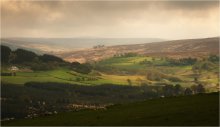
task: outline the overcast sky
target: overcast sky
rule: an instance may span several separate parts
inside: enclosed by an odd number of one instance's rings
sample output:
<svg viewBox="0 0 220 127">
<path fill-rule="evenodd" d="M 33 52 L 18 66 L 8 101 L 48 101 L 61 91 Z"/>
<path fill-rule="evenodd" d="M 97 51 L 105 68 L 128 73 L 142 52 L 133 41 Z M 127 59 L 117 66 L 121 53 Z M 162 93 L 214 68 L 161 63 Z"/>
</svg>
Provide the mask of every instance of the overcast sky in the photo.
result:
<svg viewBox="0 0 220 127">
<path fill-rule="evenodd" d="M 120 2 L 114 1 L 108 1 L 104 2 L 98 1 L 86 1 L 82 2 L 72 1 L 14 1 L 3 0 L 1 4 L 1 37 L 53 37 L 57 38 L 62 37 L 87 37 L 123 38 L 154 38 L 171 39 L 198 38 L 219 36 L 219 5 L 218 1 L 210 1 L 212 2 L 204 1 L 195 2 L 190 1 L 186 2 L 165 1 L 161 2 L 152 2 L 142 1 L 136 2 L 132 1 L 128 2 L 124 1 Z"/>
</svg>

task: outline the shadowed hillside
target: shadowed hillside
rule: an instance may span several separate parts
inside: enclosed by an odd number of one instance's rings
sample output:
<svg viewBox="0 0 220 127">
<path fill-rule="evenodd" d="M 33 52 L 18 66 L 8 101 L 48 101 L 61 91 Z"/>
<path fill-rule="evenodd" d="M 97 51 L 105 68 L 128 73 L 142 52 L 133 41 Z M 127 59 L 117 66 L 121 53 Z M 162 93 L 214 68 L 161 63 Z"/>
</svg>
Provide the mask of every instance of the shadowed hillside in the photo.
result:
<svg viewBox="0 0 220 127">
<path fill-rule="evenodd" d="M 32 125 L 39 126 L 45 125 L 55 126 L 64 125 L 68 126 L 79 125 L 77 126 L 84 125 L 97 125 L 101 126 L 112 125 L 110 126 L 116 125 L 127 126 L 125 125 L 154 126 L 189 126 L 215 126 L 219 125 L 218 121 L 219 117 L 218 114 L 219 110 L 218 105 L 219 100 L 218 93 L 214 93 L 210 94 L 201 94 L 199 95 L 175 97 L 159 99 L 148 100 L 144 102 L 139 102 L 127 104 L 111 106 L 104 110 L 88 110 L 76 112 L 61 113 L 53 116 L 41 117 L 42 118 L 16 120 L 7 122 L 3 122 L 3 125 L 15 125 L 19 126 L 24 125 L 28 126 Z"/>
</svg>

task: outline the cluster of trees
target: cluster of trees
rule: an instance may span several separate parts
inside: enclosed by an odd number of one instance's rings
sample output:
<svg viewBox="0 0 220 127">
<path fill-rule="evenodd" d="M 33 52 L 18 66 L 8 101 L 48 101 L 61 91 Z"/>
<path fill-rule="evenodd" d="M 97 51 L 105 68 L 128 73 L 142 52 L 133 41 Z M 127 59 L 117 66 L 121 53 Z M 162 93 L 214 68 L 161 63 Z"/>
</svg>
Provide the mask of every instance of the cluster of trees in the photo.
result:
<svg viewBox="0 0 220 127">
<path fill-rule="evenodd" d="M 212 55 L 214 54 L 210 55 L 209 54 L 208 61 L 210 61 L 214 63 L 219 62 L 219 56 L 217 55 Z"/>
<path fill-rule="evenodd" d="M 180 86 L 182 85 L 176 84 L 175 86 L 171 85 L 166 85 L 163 87 L 164 95 L 165 96 L 175 96 L 183 94 L 184 89 Z"/>
<path fill-rule="evenodd" d="M 215 63 L 219 62 L 219 57 L 218 55 L 214 55 L 212 54 L 205 58 L 202 59 L 204 60 L 199 60 L 196 58 L 190 58 L 192 57 L 187 58 L 175 59 L 168 59 L 167 57 L 167 61 L 168 60 L 170 64 L 175 65 L 192 65 L 203 62 L 206 62 L 207 65 L 208 62 L 211 63 Z M 203 65 L 203 66 L 207 66 L 205 65 Z M 208 67 L 203 67 L 206 68 Z"/>
<path fill-rule="evenodd" d="M 174 59 L 167 59 L 170 64 L 172 65 L 179 66 L 188 65 L 192 65 L 196 63 L 198 61 L 196 60 L 198 59 L 194 58 L 188 57 L 190 58 L 186 58 Z"/>
<path fill-rule="evenodd" d="M 78 62 L 72 62 L 70 65 L 71 69 L 79 73 L 87 74 L 91 72 L 93 68 L 92 65 L 91 65 L 88 63 L 81 64 Z"/>
<path fill-rule="evenodd" d="M 209 61 L 199 61 L 201 62 L 197 62 L 197 63 L 193 65 L 192 70 L 194 73 L 199 73 L 204 70 L 208 70 L 206 71 L 213 69 L 215 67 L 214 63 L 213 63 Z"/>
<path fill-rule="evenodd" d="M 94 49 L 97 49 L 105 47 L 105 45 L 96 45 L 98 46 L 93 46 Z"/>
<path fill-rule="evenodd" d="M 36 53 L 22 49 L 17 49 L 14 51 L 12 51 L 9 47 L 1 45 L 1 58 L 2 64 L 6 64 L 21 65 L 28 66 L 33 70 L 48 70 L 53 69 L 57 67 L 66 63 L 61 58 L 51 55 L 46 54 L 42 55 L 37 55 Z"/>
<path fill-rule="evenodd" d="M 6 99 L 2 102 L 2 118 L 9 117 L 13 117 L 17 118 L 26 116 L 28 112 L 27 107 L 31 107 L 39 102 L 45 102 L 48 108 L 47 109 L 51 109 L 54 111 L 62 112 L 67 104 L 109 104 L 122 103 L 136 101 L 144 100 L 150 98 L 158 98 L 164 96 L 171 96 L 188 95 L 192 94 L 205 92 L 204 88 L 201 84 L 193 86 L 190 88 L 184 88 L 179 85 L 175 85 L 153 86 L 148 85 L 136 86 L 106 84 L 94 86 L 74 85 L 58 83 L 44 83 L 30 82 L 21 87 L 16 85 L 8 84 L 3 83 L 1 87 L 2 89 L 1 97 Z"/>
<path fill-rule="evenodd" d="M 85 77 L 87 78 L 83 77 L 78 77 L 77 76 L 76 81 L 94 81 L 99 79 L 96 77 L 90 76 L 92 77 Z"/>
<path fill-rule="evenodd" d="M 119 54 L 115 54 L 114 57 L 131 57 L 140 56 L 136 53 L 123 53 Z"/>
<path fill-rule="evenodd" d="M 9 61 L 10 56 L 11 52 L 11 49 L 9 47 L 1 45 L 1 53 L 0 57 L 1 55 L 1 60 L 2 64 L 10 62 Z"/>
<path fill-rule="evenodd" d="M 139 62 L 139 64 L 150 65 L 154 64 L 152 62 L 147 60 L 147 59 L 144 60 Z"/>
<path fill-rule="evenodd" d="M 95 86 L 89 86 L 55 83 L 37 83 L 31 82 L 25 84 L 23 88 L 16 85 L 8 84 L 2 84 L 2 93 L 1 97 L 6 98 L 5 101 L 2 101 L 2 118 L 11 117 L 19 118 L 27 116 L 28 112 L 27 107 L 31 107 L 38 102 L 45 102 L 49 107 L 49 108 L 57 111 L 62 112 L 64 107 L 68 104 L 72 103 L 81 104 L 101 104 L 116 103 L 120 103 L 147 99 L 145 98 L 159 97 L 153 90 L 152 92 L 153 87 L 146 87 L 142 93 L 141 88 L 132 86 L 107 84 Z"/>
<path fill-rule="evenodd" d="M 84 73 L 87 74 L 91 72 L 92 68 L 93 67 L 89 64 L 81 64 L 77 62 L 69 63 L 60 58 L 56 56 L 50 55 L 49 54 L 37 55 L 36 53 L 22 49 L 17 49 L 14 51 L 12 51 L 9 47 L 1 45 L 1 58 L 2 64 L 20 65 L 23 66 L 30 67 L 30 69 L 35 70 L 49 70 L 54 69 L 58 67 L 68 66 L 69 67 L 73 70 L 80 73 Z"/>
<path fill-rule="evenodd" d="M 194 73 L 200 73 L 204 70 L 208 71 L 213 69 L 217 66 L 219 65 L 215 65 L 219 62 L 219 56 L 215 55 L 210 55 L 209 57 L 205 58 L 204 59 L 197 62 L 193 65 L 192 70 Z"/>
<path fill-rule="evenodd" d="M 188 88 L 184 88 L 180 86 L 182 85 L 176 84 L 175 86 L 173 85 L 166 85 L 163 87 L 164 95 L 167 96 L 171 96 L 186 95 L 190 95 L 200 93 L 204 93 L 205 91 L 205 89 L 203 85 L 202 84 L 194 85 Z"/>
</svg>

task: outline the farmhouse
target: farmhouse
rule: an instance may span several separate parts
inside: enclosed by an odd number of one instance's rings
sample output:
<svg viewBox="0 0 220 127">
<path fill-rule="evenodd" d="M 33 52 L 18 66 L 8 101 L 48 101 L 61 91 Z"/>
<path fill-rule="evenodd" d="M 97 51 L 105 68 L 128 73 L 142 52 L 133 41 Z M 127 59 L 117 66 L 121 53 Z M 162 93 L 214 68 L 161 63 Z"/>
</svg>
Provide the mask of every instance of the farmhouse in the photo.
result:
<svg viewBox="0 0 220 127">
<path fill-rule="evenodd" d="M 12 76 L 16 76 L 16 71 L 20 70 L 17 68 L 19 67 L 13 66 L 11 66 L 9 70 L 11 71 Z"/>
<path fill-rule="evenodd" d="M 18 71 L 19 70 L 18 67 L 14 66 L 11 66 L 10 69 L 12 71 Z"/>
</svg>

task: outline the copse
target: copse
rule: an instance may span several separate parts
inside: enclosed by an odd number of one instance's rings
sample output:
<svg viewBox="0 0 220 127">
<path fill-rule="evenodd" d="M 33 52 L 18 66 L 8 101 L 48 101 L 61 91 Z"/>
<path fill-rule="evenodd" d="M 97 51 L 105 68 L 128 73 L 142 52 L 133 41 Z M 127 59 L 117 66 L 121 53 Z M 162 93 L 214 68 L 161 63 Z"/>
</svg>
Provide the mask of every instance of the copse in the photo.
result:
<svg viewBox="0 0 220 127">
<path fill-rule="evenodd" d="M 184 91 L 181 85 L 177 84 L 175 86 L 170 84 L 166 85 L 163 87 L 163 92 L 165 96 L 177 96 L 185 94 L 184 93 Z"/>
<path fill-rule="evenodd" d="M 195 63 L 192 68 L 192 70 L 195 74 L 195 72 L 200 72 L 204 70 L 207 70 L 205 71 L 213 69 L 215 66 L 212 62 L 208 61 L 201 61 L 196 63 Z"/>
<path fill-rule="evenodd" d="M 70 66 L 71 69 L 79 73 L 87 74 L 91 72 L 92 70 L 92 66 L 91 65 L 87 63 L 83 64 L 81 64 L 78 62 L 72 62 Z"/>
<path fill-rule="evenodd" d="M 39 59 L 44 62 L 62 62 L 64 61 L 60 58 L 52 55 L 47 54 L 43 54 L 45 55 L 39 56 Z"/>
<path fill-rule="evenodd" d="M 37 54 L 36 54 L 33 52 L 22 49 L 18 49 L 13 52 L 11 53 L 15 54 L 15 58 L 10 62 L 17 64 L 19 63 L 30 62 L 34 60 L 34 58 L 38 57 Z"/>
<path fill-rule="evenodd" d="M 8 63 L 9 62 L 9 58 L 11 53 L 11 49 L 9 47 L 1 45 L 1 50 L 0 48 L 1 52 L 1 56 L 0 54 L 1 58 L 1 62 L 4 63 Z"/>
<path fill-rule="evenodd" d="M 196 63 L 197 61 L 197 59 L 196 58 L 192 58 L 190 57 L 188 58 L 174 59 L 168 59 L 169 63 L 172 65 L 180 66 L 185 65 L 192 65 Z"/>
<path fill-rule="evenodd" d="M 191 88 L 194 94 L 200 93 L 204 93 L 205 91 L 205 89 L 203 85 L 201 84 L 197 84 L 199 85 L 192 85 Z"/>
<path fill-rule="evenodd" d="M 219 56 L 215 55 L 210 55 L 208 58 L 209 61 L 214 62 L 219 62 Z"/>
<path fill-rule="evenodd" d="M 66 62 L 62 59 L 56 56 L 51 55 L 47 54 L 40 56 L 31 51 L 29 51 L 22 49 L 18 49 L 14 51 L 12 51 L 9 47 L 1 45 L 1 59 L 2 63 L 7 64 L 17 64 L 22 66 L 29 67 L 33 70 L 51 70 L 63 65 L 65 66 L 69 66 L 70 63 Z"/>
</svg>

